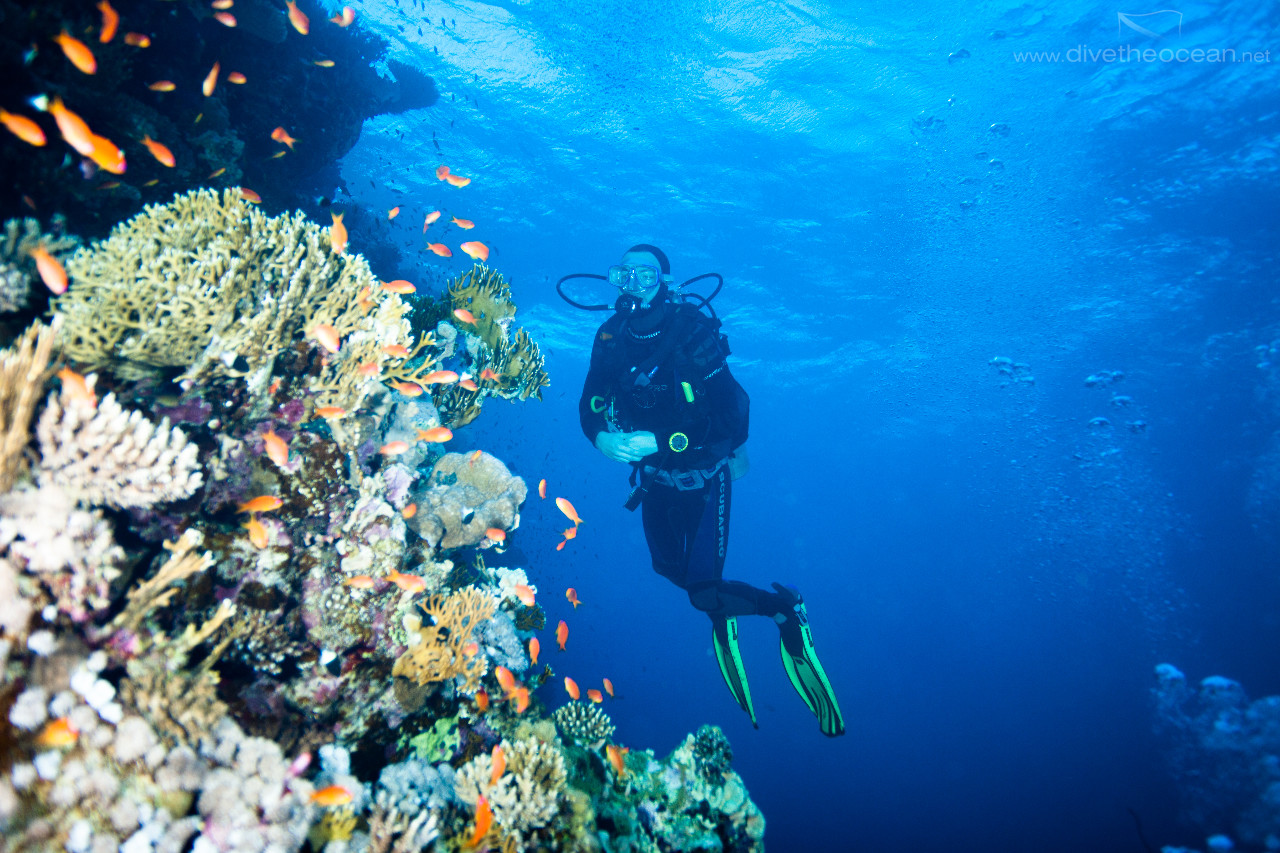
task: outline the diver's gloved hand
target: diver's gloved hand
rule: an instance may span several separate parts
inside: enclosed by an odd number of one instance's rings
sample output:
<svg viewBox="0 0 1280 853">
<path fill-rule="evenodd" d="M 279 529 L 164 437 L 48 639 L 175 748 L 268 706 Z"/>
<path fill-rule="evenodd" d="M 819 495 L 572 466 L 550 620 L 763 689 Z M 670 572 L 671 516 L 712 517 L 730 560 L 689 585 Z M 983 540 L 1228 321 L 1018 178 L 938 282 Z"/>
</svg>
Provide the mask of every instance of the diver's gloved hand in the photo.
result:
<svg viewBox="0 0 1280 853">
<path fill-rule="evenodd" d="M 636 462 L 657 452 L 657 440 L 654 433 L 647 431 L 625 433 L 603 430 L 596 436 L 595 445 L 606 457 L 614 461 L 627 463 Z"/>
</svg>

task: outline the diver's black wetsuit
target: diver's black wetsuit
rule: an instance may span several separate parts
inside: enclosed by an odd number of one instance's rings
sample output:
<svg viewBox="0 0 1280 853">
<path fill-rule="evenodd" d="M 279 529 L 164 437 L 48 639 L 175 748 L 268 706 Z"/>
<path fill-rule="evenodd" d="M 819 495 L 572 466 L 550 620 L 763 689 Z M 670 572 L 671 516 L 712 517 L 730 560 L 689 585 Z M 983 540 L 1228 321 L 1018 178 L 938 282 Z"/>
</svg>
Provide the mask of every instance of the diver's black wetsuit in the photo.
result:
<svg viewBox="0 0 1280 853">
<path fill-rule="evenodd" d="M 726 364 L 727 349 L 714 323 L 691 306 L 665 302 L 627 320 L 619 313 L 603 323 L 597 334 L 579 407 L 582 430 L 591 442 L 613 422 L 622 431 L 650 430 L 657 437 L 658 453 L 645 458 L 640 474 L 650 486 L 642 509 L 644 531 L 655 570 L 686 591 L 693 606 L 714 618 L 744 615 L 775 615 L 784 609 L 777 595 L 742 582 L 722 580 L 728 541 L 731 492 L 728 458 L 747 438 L 749 402 Z M 682 450 L 681 434 L 688 439 Z"/>
</svg>

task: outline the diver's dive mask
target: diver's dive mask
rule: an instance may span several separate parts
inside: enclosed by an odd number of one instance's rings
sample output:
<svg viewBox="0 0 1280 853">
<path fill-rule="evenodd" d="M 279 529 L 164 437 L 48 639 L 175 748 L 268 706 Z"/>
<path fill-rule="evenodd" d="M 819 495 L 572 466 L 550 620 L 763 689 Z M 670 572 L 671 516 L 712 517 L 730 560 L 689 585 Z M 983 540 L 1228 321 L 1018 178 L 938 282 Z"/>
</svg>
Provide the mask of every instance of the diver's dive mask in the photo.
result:
<svg viewBox="0 0 1280 853">
<path fill-rule="evenodd" d="M 612 265 L 608 271 L 608 279 L 611 284 L 626 294 L 638 295 L 656 285 L 661 279 L 661 271 L 656 267 L 647 264 L 635 265 L 620 265 Z"/>
</svg>

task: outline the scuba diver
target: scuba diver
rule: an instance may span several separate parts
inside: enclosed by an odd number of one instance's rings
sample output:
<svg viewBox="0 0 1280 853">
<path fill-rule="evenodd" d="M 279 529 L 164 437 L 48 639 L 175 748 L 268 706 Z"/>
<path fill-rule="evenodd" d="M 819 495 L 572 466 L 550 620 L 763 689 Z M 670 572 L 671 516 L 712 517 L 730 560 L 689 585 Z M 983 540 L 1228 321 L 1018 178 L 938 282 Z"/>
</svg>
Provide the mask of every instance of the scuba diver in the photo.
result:
<svg viewBox="0 0 1280 853">
<path fill-rule="evenodd" d="M 606 279 L 620 291 L 612 315 L 598 329 L 579 406 L 582 432 L 606 458 L 631 465 L 633 490 L 626 506 L 631 511 L 642 505 L 643 526 L 654 569 L 686 592 L 693 606 L 711 617 L 715 654 L 729 691 L 758 728 L 738 641 L 738 617 L 756 615 L 772 618 L 779 625 L 782 659 L 788 678 L 818 719 L 823 733 L 833 737 L 846 731 L 836 698 L 815 651 L 803 599 L 796 587 L 773 582 L 773 592 L 723 577 L 729 527 L 731 482 L 745 472 L 749 398 L 731 374 L 726 360 L 730 350 L 710 303 L 723 285 L 723 278 L 712 272 L 673 288 L 668 257 L 657 247 L 642 243 L 628 250 Z M 721 281 L 708 298 L 680 292 L 691 283 L 711 276 Z M 560 285 L 570 278 L 606 278 L 595 274 L 574 274 L 560 279 L 556 289 L 571 305 L 592 310 L 608 310 L 608 305 L 582 305 L 566 296 Z"/>
</svg>

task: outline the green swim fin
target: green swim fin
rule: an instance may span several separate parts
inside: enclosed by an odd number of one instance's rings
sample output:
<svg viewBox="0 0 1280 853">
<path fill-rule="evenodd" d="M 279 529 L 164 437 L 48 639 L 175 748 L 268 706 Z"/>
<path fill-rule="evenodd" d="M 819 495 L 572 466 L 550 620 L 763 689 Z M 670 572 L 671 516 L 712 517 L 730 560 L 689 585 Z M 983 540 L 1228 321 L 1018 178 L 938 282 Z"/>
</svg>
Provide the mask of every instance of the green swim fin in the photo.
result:
<svg viewBox="0 0 1280 853">
<path fill-rule="evenodd" d="M 845 725 L 833 690 L 815 650 L 803 600 L 798 590 L 794 587 L 772 583 L 779 595 L 789 600 L 786 621 L 779 626 L 781 655 L 786 674 L 801 697 L 817 717 L 823 734 L 833 737 L 845 734 Z"/>
<path fill-rule="evenodd" d="M 759 728 L 752 703 L 750 691 L 738 644 L 738 628 L 736 616 L 726 618 L 713 618 L 713 645 L 718 663 L 725 682 L 736 701 L 749 716 L 754 728 Z"/>
</svg>

